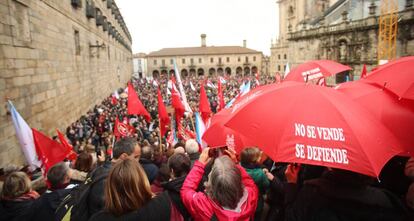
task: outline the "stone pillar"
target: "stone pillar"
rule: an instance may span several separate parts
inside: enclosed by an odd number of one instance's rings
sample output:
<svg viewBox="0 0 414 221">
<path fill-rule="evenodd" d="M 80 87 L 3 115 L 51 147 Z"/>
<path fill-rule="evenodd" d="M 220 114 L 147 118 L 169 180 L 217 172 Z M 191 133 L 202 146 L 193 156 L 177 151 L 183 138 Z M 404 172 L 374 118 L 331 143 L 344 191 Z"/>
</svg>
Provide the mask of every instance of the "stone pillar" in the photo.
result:
<svg viewBox="0 0 414 221">
<path fill-rule="evenodd" d="M 372 1 L 369 7 L 369 15 L 371 16 L 375 16 L 376 14 L 376 10 L 377 6 L 376 6 L 374 1 Z"/>
</svg>

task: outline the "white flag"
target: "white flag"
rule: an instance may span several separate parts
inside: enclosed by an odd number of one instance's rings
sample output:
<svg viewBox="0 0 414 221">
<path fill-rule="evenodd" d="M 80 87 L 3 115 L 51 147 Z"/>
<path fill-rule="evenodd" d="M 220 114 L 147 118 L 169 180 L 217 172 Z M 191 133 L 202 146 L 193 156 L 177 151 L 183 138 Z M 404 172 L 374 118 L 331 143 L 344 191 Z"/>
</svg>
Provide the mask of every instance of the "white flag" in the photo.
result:
<svg viewBox="0 0 414 221">
<path fill-rule="evenodd" d="M 158 87 L 158 84 L 156 80 L 153 80 L 153 85 L 154 87 Z"/>
<path fill-rule="evenodd" d="M 178 69 L 178 67 L 176 63 L 175 58 L 174 60 L 175 76 L 179 89 L 184 106 L 186 111 L 192 113 L 192 111 L 188 103 L 187 98 L 185 93 L 184 88 L 182 84 L 180 73 Z"/>
<path fill-rule="evenodd" d="M 121 98 L 119 96 L 118 90 L 115 90 L 113 94 L 113 96 L 117 99 Z"/>
<path fill-rule="evenodd" d="M 36 153 L 34 141 L 33 134 L 32 130 L 26 122 L 16 110 L 11 101 L 8 101 L 9 109 L 11 113 L 13 124 L 15 128 L 16 134 L 25 157 L 29 165 L 31 170 L 42 167 L 41 166 L 41 162 L 39 161 Z"/>
<path fill-rule="evenodd" d="M 192 91 L 196 91 L 195 87 L 194 86 L 190 80 L 190 87 Z"/>
<path fill-rule="evenodd" d="M 286 77 L 289 73 L 290 72 L 290 68 L 289 63 L 287 63 L 285 69 L 284 78 L 286 78 Z"/>
</svg>

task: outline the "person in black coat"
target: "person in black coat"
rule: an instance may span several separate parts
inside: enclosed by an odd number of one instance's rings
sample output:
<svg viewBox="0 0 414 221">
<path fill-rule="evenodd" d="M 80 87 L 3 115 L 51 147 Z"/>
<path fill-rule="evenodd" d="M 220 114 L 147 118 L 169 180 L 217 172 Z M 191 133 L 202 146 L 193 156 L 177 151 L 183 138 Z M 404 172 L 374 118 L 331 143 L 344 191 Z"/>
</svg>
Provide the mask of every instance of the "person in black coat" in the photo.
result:
<svg viewBox="0 0 414 221">
<path fill-rule="evenodd" d="M 92 181 L 97 177 L 108 175 L 112 165 L 119 161 L 127 159 L 131 159 L 135 160 L 138 165 L 138 161 L 141 155 L 141 149 L 138 143 L 135 139 L 131 138 L 123 138 L 115 143 L 113 151 L 113 159 L 111 162 L 107 161 L 101 166 L 92 171 Z M 91 216 L 104 208 L 104 200 L 105 202 L 104 194 L 105 178 L 92 186 L 88 198 L 88 216 L 91 217 Z"/>
<path fill-rule="evenodd" d="M 168 161 L 168 166 L 171 172 L 171 177 L 170 181 L 163 183 L 162 185 L 164 189 L 168 194 L 169 199 L 171 202 L 180 213 L 185 220 L 190 220 L 191 216 L 186 208 L 183 203 L 180 195 L 180 191 L 185 179 L 191 168 L 191 161 L 189 157 L 185 154 L 181 153 L 176 153 L 170 157 Z"/>
<path fill-rule="evenodd" d="M 47 178 L 50 185 L 50 188 L 37 200 L 36 204 L 36 211 L 34 214 L 33 220 L 39 221 L 46 220 L 56 220 L 55 212 L 58 207 L 62 201 L 70 192 L 74 185 L 69 185 L 71 179 L 70 170 L 69 166 L 64 162 L 56 164 L 50 168 L 47 174 Z"/>
<path fill-rule="evenodd" d="M 289 221 L 310 220 L 316 220 L 321 221 L 325 220 L 334 221 L 345 220 L 398 221 L 408 220 L 407 211 L 399 199 L 390 192 L 367 185 L 369 178 L 363 175 L 344 170 L 334 169 L 325 173 L 321 178 L 306 181 L 298 191 L 296 184 L 299 168 L 290 164 L 286 170 L 286 178 L 288 183 L 285 187 L 285 203 L 286 208 L 285 215 L 285 220 Z"/>
<path fill-rule="evenodd" d="M 142 148 L 142 152 L 141 157 L 139 161 L 145 172 L 147 176 L 150 183 L 151 185 L 156 178 L 157 177 L 159 168 L 154 164 L 152 160 L 153 158 L 154 152 L 151 146 L 145 146 L 143 147 Z"/>
<path fill-rule="evenodd" d="M 3 186 L 3 190 L 1 195 L 0 206 L 0 221 L 7 221 L 32 220 L 33 215 L 35 211 L 36 199 L 40 196 L 37 192 L 32 190 L 30 180 L 27 175 L 23 172 L 13 172 L 7 176 L 4 182 Z"/>
<path fill-rule="evenodd" d="M 107 179 L 105 187 L 105 208 L 91 217 L 90 221 L 130 220 L 176 220 L 171 215 L 180 215 L 172 207 L 166 192 L 156 197 L 154 195 L 151 191 L 149 182 L 143 169 L 137 162 L 131 159 L 125 159 L 125 160 L 117 162 L 112 168 Z"/>
</svg>

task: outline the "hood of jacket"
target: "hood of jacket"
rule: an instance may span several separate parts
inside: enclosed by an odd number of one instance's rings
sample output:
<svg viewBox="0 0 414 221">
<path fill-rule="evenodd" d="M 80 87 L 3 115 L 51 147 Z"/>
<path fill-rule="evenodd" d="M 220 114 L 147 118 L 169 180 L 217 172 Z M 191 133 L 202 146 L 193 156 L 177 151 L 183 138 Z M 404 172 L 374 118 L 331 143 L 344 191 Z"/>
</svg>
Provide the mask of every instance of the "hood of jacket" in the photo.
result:
<svg viewBox="0 0 414 221">
<path fill-rule="evenodd" d="M 185 180 L 186 176 L 182 176 L 167 182 L 165 182 L 161 184 L 164 189 L 169 191 L 178 193 L 179 195 L 182 186 Z"/>
</svg>

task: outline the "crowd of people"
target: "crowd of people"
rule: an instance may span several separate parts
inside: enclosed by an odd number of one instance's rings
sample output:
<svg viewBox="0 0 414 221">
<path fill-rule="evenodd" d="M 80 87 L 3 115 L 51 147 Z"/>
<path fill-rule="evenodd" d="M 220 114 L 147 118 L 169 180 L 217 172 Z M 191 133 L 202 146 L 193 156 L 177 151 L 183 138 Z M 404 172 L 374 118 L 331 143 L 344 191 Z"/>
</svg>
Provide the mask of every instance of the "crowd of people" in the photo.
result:
<svg viewBox="0 0 414 221">
<path fill-rule="evenodd" d="M 277 163 L 266 157 L 258 147 L 245 147 L 239 154 L 225 148 L 219 149 L 201 148 L 197 141 L 188 137 L 179 137 L 178 142 L 171 143 L 166 136 L 160 136 L 156 92 L 160 88 L 167 106 L 171 105 L 168 85 L 169 77 L 165 76 L 155 80 L 142 78 L 130 80 L 140 99 L 150 114 L 152 120 L 148 122 L 141 116 L 127 114 L 127 99 L 124 89 L 118 89 L 119 98 L 114 100 L 113 94 L 67 128 L 66 135 L 77 155 L 76 160 L 62 162 L 54 165 L 44 174 L 40 172 L 12 166 L 3 170 L 0 207 L 0 220 L 91 220 L 96 221 L 113 220 L 283 220 L 414 220 L 414 158 L 396 157 L 389 161 L 378 179 L 343 170 L 307 165 Z M 185 77 L 183 83 L 190 107 L 194 110 L 198 109 L 199 89 L 204 83 L 212 111 L 216 113 L 218 104 L 217 87 L 207 86 L 205 77 Z M 225 78 L 224 97 L 226 103 L 237 96 L 244 81 L 250 81 L 252 87 L 257 86 L 256 80 L 239 76 Z M 128 137 L 116 138 L 113 132 L 116 118 L 135 128 L 135 133 Z M 190 131 L 195 131 L 192 114 L 187 114 L 181 124 Z M 259 84 L 267 84 L 275 82 L 273 77 L 260 76 Z M 217 85 L 218 78 L 207 78 L 213 85 Z"/>
</svg>

